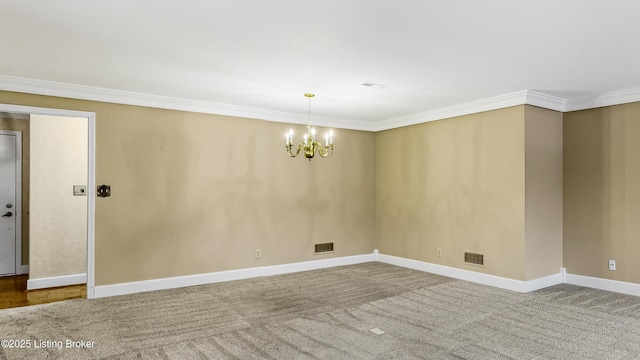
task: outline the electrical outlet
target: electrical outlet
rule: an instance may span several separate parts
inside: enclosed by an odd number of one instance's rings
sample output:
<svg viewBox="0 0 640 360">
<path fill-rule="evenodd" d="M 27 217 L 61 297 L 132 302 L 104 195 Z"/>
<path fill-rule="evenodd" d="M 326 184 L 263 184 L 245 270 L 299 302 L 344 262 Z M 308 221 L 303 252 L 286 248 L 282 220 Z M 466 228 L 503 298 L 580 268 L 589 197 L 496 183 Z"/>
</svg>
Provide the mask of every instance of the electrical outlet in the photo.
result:
<svg viewBox="0 0 640 360">
<path fill-rule="evenodd" d="M 609 260 L 608 263 L 608 267 L 610 271 L 616 271 L 616 261 L 614 260 Z"/>
<path fill-rule="evenodd" d="M 261 259 L 261 249 L 256 249 L 255 252 L 255 259 Z"/>
<path fill-rule="evenodd" d="M 442 250 L 441 248 L 437 248 L 437 257 L 441 257 L 442 255 Z"/>
<path fill-rule="evenodd" d="M 86 185 L 73 185 L 73 195 L 76 196 L 86 196 Z"/>
</svg>

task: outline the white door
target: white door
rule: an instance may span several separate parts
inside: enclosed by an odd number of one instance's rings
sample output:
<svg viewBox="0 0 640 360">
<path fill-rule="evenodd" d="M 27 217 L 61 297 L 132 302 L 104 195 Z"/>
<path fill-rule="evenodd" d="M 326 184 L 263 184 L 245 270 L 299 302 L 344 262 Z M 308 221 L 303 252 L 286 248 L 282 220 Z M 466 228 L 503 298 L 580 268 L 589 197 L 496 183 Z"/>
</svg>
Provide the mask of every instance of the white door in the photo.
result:
<svg viewBox="0 0 640 360">
<path fill-rule="evenodd" d="M 16 147 L 17 141 L 15 135 L 0 134 L 0 276 L 7 275 L 12 275 L 16 273 L 16 216 L 15 212 L 17 207 L 16 200 L 16 166 L 17 162 L 16 155 Z"/>
</svg>

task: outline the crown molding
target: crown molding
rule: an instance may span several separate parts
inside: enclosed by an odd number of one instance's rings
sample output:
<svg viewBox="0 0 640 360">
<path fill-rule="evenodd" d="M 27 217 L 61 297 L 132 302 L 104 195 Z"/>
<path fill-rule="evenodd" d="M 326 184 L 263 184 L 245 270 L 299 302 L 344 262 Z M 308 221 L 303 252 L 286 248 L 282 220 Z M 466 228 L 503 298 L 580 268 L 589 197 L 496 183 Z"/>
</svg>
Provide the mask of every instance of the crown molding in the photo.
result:
<svg viewBox="0 0 640 360">
<path fill-rule="evenodd" d="M 572 99 L 568 99 L 564 111 L 565 112 L 582 110 L 607 106 L 619 105 L 620 104 L 636 102 L 640 102 L 640 88 L 633 88 L 624 90 L 609 92 L 603 94 Z"/>
<path fill-rule="evenodd" d="M 298 124 L 308 124 L 308 115 L 276 111 L 266 109 L 155 95 L 111 89 L 0 75 L 0 90 L 121 104 L 238 117 L 257 119 L 275 122 Z M 640 87 L 585 97 L 566 99 L 531 90 L 525 90 L 428 111 L 375 122 L 330 117 L 314 116 L 314 124 L 318 126 L 377 132 L 385 130 L 509 107 L 526 104 L 562 112 L 574 111 L 634 102 L 640 102 Z"/>
<path fill-rule="evenodd" d="M 476 113 L 494 110 L 524 104 L 526 103 L 529 91 L 525 90 L 516 92 L 489 98 L 469 102 L 405 116 L 398 117 L 381 121 L 375 123 L 376 125 L 375 131 L 379 131 L 439 120 Z"/>
<path fill-rule="evenodd" d="M 566 105 L 567 100 L 562 98 L 531 90 L 527 90 L 526 100 L 526 104 L 556 111 L 563 112 L 565 111 Z"/>
<path fill-rule="evenodd" d="M 530 90 L 525 90 L 516 92 L 447 107 L 415 114 L 404 116 L 382 121 L 376 123 L 376 131 L 380 131 L 422 123 L 482 112 L 500 109 L 508 107 L 527 104 L 558 111 L 564 111 L 566 100 L 561 98 Z"/>
<path fill-rule="evenodd" d="M 0 90 L 94 101 L 165 109 L 248 118 L 277 122 L 299 124 L 308 124 L 308 115 L 276 111 L 266 109 L 171 97 L 80 85 L 0 75 Z M 314 126 L 329 127 L 369 131 L 374 131 L 374 124 L 366 121 L 328 117 L 313 116 Z"/>
</svg>

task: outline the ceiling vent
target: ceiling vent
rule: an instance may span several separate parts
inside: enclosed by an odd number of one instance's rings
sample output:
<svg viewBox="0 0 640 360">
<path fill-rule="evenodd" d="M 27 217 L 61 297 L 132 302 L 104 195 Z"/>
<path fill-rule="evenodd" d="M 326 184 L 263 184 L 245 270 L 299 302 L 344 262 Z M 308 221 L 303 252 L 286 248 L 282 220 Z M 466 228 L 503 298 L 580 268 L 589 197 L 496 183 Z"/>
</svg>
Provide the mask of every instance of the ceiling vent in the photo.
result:
<svg viewBox="0 0 640 360">
<path fill-rule="evenodd" d="M 370 82 L 366 82 L 362 84 L 363 86 L 372 87 L 376 87 L 382 90 L 386 87 L 388 86 L 386 85 Z"/>
</svg>

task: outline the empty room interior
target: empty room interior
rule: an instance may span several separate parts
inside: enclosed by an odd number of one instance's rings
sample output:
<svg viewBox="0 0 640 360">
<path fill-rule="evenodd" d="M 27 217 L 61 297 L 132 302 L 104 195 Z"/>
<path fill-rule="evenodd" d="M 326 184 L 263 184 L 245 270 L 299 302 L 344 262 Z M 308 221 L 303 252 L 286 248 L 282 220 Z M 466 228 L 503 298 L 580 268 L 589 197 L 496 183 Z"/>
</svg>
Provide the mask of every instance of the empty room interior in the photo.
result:
<svg viewBox="0 0 640 360">
<path fill-rule="evenodd" d="M 486 1 L 271 1 L 112 1 L 100 4 L 66 1 L 2 3 L 3 55 L 0 59 L 0 298 L 0 359 L 172 358 L 365 359 L 640 359 L 640 90 L 639 3 L 627 0 L 608 4 L 597 1 L 532 2 Z"/>
</svg>

